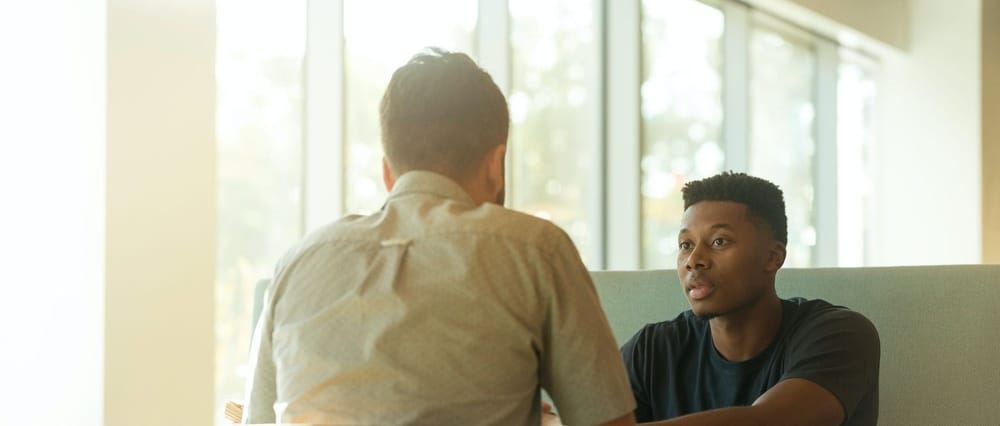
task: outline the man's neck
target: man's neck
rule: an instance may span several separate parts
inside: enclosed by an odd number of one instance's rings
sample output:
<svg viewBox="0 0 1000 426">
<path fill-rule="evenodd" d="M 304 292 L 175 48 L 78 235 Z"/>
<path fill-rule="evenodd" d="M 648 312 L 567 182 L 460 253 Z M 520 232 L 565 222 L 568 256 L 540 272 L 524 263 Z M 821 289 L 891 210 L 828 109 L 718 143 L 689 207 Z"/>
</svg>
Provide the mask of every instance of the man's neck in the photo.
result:
<svg viewBox="0 0 1000 426">
<path fill-rule="evenodd" d="M 774 294 L 769 294 L 764 296 L 756 303 L 741 310 L 722 316 L 715 317 L 710 320 L 711 334 L 715 348 L 727 360 L 737 362 L 749 360 L 764 350 L 772 342 L 780 327 L 782 316 L 782 301 Z"/>
</svg>

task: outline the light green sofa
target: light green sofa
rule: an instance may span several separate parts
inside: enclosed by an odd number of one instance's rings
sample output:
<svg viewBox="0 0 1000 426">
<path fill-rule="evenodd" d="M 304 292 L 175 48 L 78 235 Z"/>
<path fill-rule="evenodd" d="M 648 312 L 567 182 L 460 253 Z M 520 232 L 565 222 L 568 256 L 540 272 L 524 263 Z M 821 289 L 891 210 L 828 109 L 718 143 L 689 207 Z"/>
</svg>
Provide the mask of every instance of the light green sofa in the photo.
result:
<svg viewBox="0 0 1000 426">
<path fill-rule="evenodd" d="M 783 297 L 821 298 L 863 313 L 876 325 L 881 339 L 880 408 L 879 424 L 891 426 L 942 425 L 999 425 L 1000 419 L 1000 265 L 967 265 L 871 268 L 783 269 L 778 274 L 778 294 Z M 644 324 L 666 320 L 689 308 L 680 288 L 676 272 L 672 270 L 646 271 L 600 271 L 591 273 L 600 298 L 619 344 L 624 343 Z M 268 281 L 264 280 L 257 284 L 253 319 L 256 323 Z"/>
<path fill-rule="evenodd" d="M 876 325 L 881 339 L 880 403 L 879 425 L 1000 425 L 1000 265 L 967 265 L 869 268 L 785 269 L 778 272 L 778 294 L 782 297 L 821 298 L 863 313 Z M 680 288 L 676 272 L 672 270 L 648 271 L 604 271 L 592 273 L 603 306 L 619 343 L 624 343 L 644 324 L 666 320 L 689 308 Z"/>
</svg>

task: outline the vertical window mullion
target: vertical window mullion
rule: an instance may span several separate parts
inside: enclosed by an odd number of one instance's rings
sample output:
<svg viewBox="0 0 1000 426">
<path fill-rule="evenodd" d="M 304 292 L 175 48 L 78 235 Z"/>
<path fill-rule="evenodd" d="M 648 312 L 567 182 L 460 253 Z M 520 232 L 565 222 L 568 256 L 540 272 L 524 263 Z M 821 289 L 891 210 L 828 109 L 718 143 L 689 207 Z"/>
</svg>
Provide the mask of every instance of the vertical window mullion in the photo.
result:
<svg viewBox="0 0 1000 426">
<path fill-rule="evenodd" d="M 815 42 L 817 57 L 816 94 L 816 120 L 815 127 L 816 153 L 814 157 L 815 201 L 815 219 L 817 234 L 817 243 L 815 247 L 814 266 L 831 267 L 838 266 L 838 183 L 837 114 L 838 48 L 832 41 L 816 37 Z"/>
<path fill-rule="evenodd" d="M 490 73 L 494 81 L 505 95 L 509 95 L 511 82 L 510 77 L 510 52 L 509 27 L 510 23 L 509 4 L 507 0 L 479 0 L 476 34 L 476 54 L 480 66 Z"/>
<path fill-rule="evenodd" d="M 307 232 L 335 219 L 344 213 L 344 101 L 343 0 L 307 0 L 307 31 L 304 76 L 303 116 L 304 122 L 303 151 L 303 228 Z"/>
<path fill-rule="evenodd" d="M 749 170 L 749 140 L 750 136 L 749 113 L 750 96 L 749 85 L 750 78 L 749 59 L 750 16 L 748 7 L 740 2 L 728 1 L 723 3 L 723 10 L 725 17 L 725 26 L 723 38 L 723 139 L 725 154 L 725 166 L 726 170 L 745 171 Z"/>
<path fill-rule="evenodd" d="M 605 100 L 606 69 L 604 65 L 607 57 L 607 25 L 604 17 L 608 8 L 607 0 L 592 0 L 591 4 L 596 18 L 594 35 L 599 41 L 596 45 L 597 52 L 590 66 L 599 72 L 593 73 L 589 97 L 598 100 L 593 103 L 591 125 L 591 134 L 597 135 L 597 142 L 593 146 L 593 156 L 596 172 L 591 177 L 591 181 L 587 186 L 601 192 L 594 197 L 587 209 L 587 222 L 597 226 L 593 235 L 592 252 L 589 257 L 595 260 L 593 269 L 606 269 L 608 264 L 608 250 L 606 242 L 608 223 L 605 209 L 607 198 L 608 189 L 605 185 L 608 173 L 605 163 L 605 154 L 608 150 L 608 138 L 605 132 L 608 109 Z"/>
<path fill-rule="evenodd" d="M 479 65 L 489 73 L 504 95 L 509 98 L 511 86 L 510 21 L 509 4 L 508 0 L 479 0 L 478 7 L 478 16 L 476 30 L 476 54 Z M 512 167 L 506 167 L 505 174 L 506 207 L 510 207 L 513 191 L 517 190 L 513 180 Z M 509 144 L 506 156 L 509 162 L 517 147 Z"/>
<path fill-rule="evenodd" d="M 616 1 L 606 9 L 606 15 L 605 96 L 607 114 L 605 132 L 605 167 L 607 179 L 605 185 L 605 267 L 609 269 L 639 269 L 641 256 L 640 191 L 641 117 L 640 111 L 641 45 L 640 29 L 641 25 L 640 0 Z"/>
</svg>

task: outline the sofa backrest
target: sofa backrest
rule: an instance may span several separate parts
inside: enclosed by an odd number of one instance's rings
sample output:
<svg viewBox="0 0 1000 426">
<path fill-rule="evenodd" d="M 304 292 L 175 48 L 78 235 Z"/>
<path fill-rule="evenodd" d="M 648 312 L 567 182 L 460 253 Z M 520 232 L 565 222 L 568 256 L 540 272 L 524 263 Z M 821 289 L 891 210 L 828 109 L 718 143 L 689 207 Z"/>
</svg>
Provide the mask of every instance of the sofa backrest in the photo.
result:
<svg viewBox="0 0 1000 426">
<path fill-rule="evenodd" d="M 1000 265 L 962 265 L 905 267 L 807 269 L 783 269 L 777 276 L 777 291 L 781 297 L 819 298 L 850 308 L 867 316 L 877 326 L 881 341 L 880 384 L 880 425 L 975 425 L 1000 424 L 1000 270 Z M 689 308 L 674 270 L 603 271 L 591 273 L 603 305 L 619 344 L 623 343 L 645 324 L 670 319 Z"/>
</svg>

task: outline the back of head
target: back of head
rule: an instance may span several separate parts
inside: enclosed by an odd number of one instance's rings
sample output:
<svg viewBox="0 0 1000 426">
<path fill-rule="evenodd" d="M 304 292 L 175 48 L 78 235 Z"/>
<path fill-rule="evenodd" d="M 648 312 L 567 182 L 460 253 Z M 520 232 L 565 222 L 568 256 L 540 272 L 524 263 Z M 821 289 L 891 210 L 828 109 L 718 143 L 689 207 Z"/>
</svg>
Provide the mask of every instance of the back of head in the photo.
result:
<svg viewBox="0 0 1000 426">
<path fill-rule="evenodd" d="M 506 142 L 509 123 L 509 114 L 504 96 L 488 74 L 465 54 L 432 48 L 411 58 L 409 62 L 395 71 L 382 98 L 380 111 L 383 149 L 393 173 L 397 176 L 412 170 L 424 170 L 436 172 L 461 181 L 471 175 L 487 152 L 496 146 Z"/>
<path fill-rule="evenodd" d="M 782 191 L 774 184 L 766 180 L 742 173 L 724 172 L 711 177 L 687 183 L 682 190 L 685 210 L 692 205 L 701 201 L 728 201 L 740 203 L 747 206 L 747 213 L 751 218 L 761 221 L 769 227 L 775 239 L 783 244 L 787 245 L 787 220 Z"/>
</svg>

